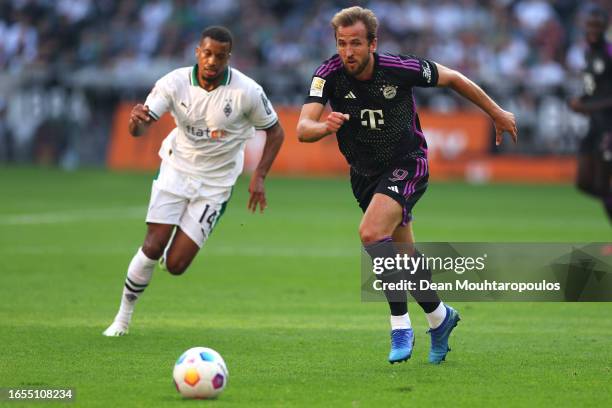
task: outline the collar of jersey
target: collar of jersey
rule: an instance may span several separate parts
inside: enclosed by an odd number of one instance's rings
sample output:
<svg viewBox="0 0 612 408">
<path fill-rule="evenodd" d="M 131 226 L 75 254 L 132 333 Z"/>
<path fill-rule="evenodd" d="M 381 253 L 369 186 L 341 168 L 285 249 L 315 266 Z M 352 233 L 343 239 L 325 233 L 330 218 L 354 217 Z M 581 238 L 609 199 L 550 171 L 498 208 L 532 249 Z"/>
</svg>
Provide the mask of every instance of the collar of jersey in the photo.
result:
<svg viewBox="0 0 612 408">
<path fill-rule="evenodd" d="M 199 64 L 195 64 L 193 67 L 191 75 L 191 84 L 192 86 L 201 87 L 197 79 L 198 65 Z M 223 85 L 225 86 L 229 84 L 231 80 L 231 68 L 229 65 L 225 70 L 223 79 L 221 84 L 219 85 Z"/>
</svg>

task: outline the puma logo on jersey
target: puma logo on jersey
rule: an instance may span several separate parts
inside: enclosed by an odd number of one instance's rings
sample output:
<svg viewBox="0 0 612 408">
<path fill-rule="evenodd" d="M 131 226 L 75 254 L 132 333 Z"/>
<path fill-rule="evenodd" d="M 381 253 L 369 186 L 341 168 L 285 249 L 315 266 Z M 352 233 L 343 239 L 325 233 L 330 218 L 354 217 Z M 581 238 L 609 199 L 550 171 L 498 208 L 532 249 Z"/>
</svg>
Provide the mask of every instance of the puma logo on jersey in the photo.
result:
<svg viewBox="0 0 612 408">
<path fill-rule="evenodd" d="M 183 108 L 185 108 L 185 110 L 188 110 L 188 106 L 183 102 L 181 101 L 180 103 Z"/>
<path fill-rule="evenodd" d="M 356 99 L 356 97 L 353 93 L 352 91 L 348 91 L 350 92 L 348 93 L 343 97 L 346 99 Z"/>
<path fill-rule="evenodd" d="M 394 185 L 395 186 L 389 186 L 388 189 L 396 193 L 399 193 L 398 187 Z"/>
</svg>

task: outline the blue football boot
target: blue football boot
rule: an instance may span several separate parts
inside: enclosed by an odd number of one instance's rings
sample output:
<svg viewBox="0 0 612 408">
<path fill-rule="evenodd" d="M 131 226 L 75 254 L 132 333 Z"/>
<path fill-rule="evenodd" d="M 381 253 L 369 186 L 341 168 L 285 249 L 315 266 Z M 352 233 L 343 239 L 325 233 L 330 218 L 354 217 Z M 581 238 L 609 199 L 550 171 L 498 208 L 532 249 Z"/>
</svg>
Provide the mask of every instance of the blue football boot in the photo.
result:
<svg viewBox="0 0 612 408">
<path fill-rule="evenodd" d="M 409 328 L 407 329 L 396 329 L 391 331 L 391 348 L 388 359 L 391 364 L 402 362 L 408 360 L 411 356 L 415 340 L 413 329 Z"/>
<path fill-rule="evenodd" d="M 440 326 L 434 329 L 430 329 L 427 333 L 431 334 L 431 348 L 429 354 L 429 362 L 433 364 L 439 364 L 444 361 L 447 354 L 451 349 L 448 345 L 448 340 L 452 331 L 460 320 L 460 317 L 456 310 L 451 307 L 444 305 L 446 309 L 446 317 Z"/>
</svg>

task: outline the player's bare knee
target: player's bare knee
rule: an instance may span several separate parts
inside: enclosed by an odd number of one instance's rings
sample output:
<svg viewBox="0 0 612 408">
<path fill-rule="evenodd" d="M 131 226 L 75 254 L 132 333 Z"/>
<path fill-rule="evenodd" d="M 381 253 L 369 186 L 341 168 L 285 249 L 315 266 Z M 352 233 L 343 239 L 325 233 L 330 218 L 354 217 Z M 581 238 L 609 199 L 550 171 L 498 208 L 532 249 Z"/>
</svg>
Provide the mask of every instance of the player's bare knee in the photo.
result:
<svg viewBox="0 0 612 408">
<path fill-rule="evenodd" d="M 166 268 L 171 275 L 179 276 L 183 274 L 186 270 L 187 268 L 188 267 L 179 265 L 173 264 L 166 264 Z"/>
<path fill-rule="evenodd" d="M 175 260 L 171 258 L 167 260 L 166 261 L 166 268 L 170 274 L 177 276 L 182 275 L 187 269 L 189 265 L 189 263 L 184 261 L 179 260 Z"/>
<path fill-rule="evenodd" d="M 156 260 L 160 258 L 163 254 L 165 248 L 165 244 L 159 240 L 152 237 L 147 236 L 142 246 L 142 251 L 148 258 Z"/>
<path fill-rule="evenodd" d="M 186 268 L 170 267 L 167 266 L 167 269 L 170 274 L 174 276 L 179 276 L 183 274 L 186 270 Z"/>
<path fill-rule="evenodd" d="M 362 244 L 367 244 L 377 242 L 388 237 L 389 234 L 377 227 L 366 223 L 362 223 L 359 229 L 359 233 Z"/>
</svg>

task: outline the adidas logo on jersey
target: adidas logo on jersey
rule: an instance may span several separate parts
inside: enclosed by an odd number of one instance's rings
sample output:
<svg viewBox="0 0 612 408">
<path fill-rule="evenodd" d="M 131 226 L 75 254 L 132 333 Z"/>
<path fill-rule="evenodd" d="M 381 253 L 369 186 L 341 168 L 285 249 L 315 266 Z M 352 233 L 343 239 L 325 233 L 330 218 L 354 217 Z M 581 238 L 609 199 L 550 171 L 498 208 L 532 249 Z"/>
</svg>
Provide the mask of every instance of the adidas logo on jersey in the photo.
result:
<svg viewBox="0 0 612 408">
<path fill-rule="evenodd" d="M 347 99 L 356 99 L 356 97 L 353 93 L 352 91 L 348 91 L 350 92 L 346 94 L 344 98 Z"/>
<path fill-rule="evenodd" d="M 398 187 L 394 185 L 395 186 L 389 186 L 388 189 L 396 193 L 399 193 Z"/>
</svg>

